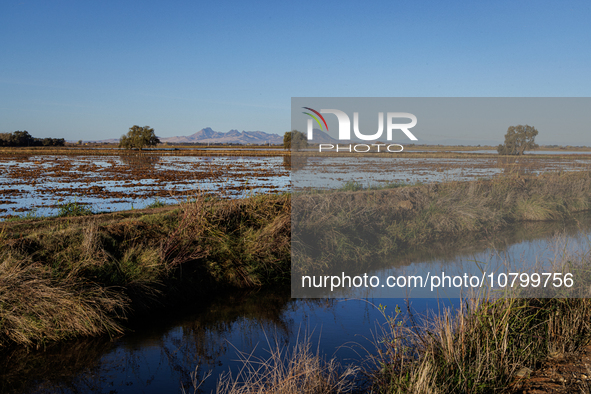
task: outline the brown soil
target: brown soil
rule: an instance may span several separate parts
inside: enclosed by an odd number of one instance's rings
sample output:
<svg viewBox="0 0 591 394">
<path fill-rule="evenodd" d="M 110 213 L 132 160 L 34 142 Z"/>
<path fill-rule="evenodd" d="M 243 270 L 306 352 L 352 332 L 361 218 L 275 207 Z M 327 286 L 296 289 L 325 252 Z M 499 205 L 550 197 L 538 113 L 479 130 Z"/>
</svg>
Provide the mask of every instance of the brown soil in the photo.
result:
<svg viewBox="0 0 591 394">
<path fill-rule="evenodd" d="M 582 393 L 587 394 L 591 393 L 591 345 L 588 345 L 575 354 L 556 354 L 552 357 L 542 362 L 539 368 L 534 371 L 522 370 L 524 377 L 516 381 L 513 385 L 511 392 L 518 394 L 561 393 Z"/>
</svg>

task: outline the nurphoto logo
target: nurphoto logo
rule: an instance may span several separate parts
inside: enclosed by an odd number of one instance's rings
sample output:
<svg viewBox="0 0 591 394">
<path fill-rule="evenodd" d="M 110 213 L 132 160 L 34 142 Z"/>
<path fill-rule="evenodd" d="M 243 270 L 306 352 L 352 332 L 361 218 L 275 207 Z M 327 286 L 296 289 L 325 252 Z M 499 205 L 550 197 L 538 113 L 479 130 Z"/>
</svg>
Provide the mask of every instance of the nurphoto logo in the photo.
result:
<svg viewBox="0 0 591 394">
<path fill-rule="evenodd" d="M 345 112 L 335 109 L 321 109 L 318 111 L 309 107 L 301 107 L 311 112 L 302 112 L 312 118 L 307 120 L 307 139 L 313 141 L 313 130 L 314 120 L 319 125 L 320 129 L 328 131 L 328 125 L 322 114 L 334 114 L 337 118 L 339 127 L 338 132 L 338 139 L 341 141 L 351 141 L 351 122 L 349 117 Z M 386 141 L 392 141 L 395 130 L 400 130 L 411 140 L 415 141 L 418 139 L 408 130 L 417 125 L 417 120 L 416 116 L 410 113 L 402 112 L 387 112 L 386 119 Z M 399 144 L 384 144 L 380 143 L 366 144 L 350 144 L 344 147 L 332 144 L 321 143 L 319 146 L 319 152 L 332 150 L 353 152 L 367 152 L 371 150 L 371 146 L 375 146 L 380 153 L 380 147 L 386 147 L 386 151 L 391 152 L 402 152 L 403 146 Z M 359 112 L 353 112 L 353 131 L 356 138 L 365 141 L 375 141 L 382 137 L 384 130 L 384 112 L 378 112 L 378 131 L 373 134 L 363 134 L 359 129 Z M 395 123 L 393 119 L 410 119 L 410 123 Z M 392 147 L 398 148 L 394 151 Z"/>
</svg>

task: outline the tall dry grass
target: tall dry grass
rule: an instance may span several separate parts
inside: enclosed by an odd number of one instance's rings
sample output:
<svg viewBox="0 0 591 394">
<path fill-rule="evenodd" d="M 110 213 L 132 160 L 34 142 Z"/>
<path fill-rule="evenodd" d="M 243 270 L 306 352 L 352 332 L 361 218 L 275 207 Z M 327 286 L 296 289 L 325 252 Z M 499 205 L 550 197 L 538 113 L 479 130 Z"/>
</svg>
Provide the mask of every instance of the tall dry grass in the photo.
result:
<svg viewBox="0 0 591 394">
<path fill-rule="evenodd" d="M 293 243 L 294 271 L 322 272 L 335 264 L 363 269 L 364 262 L 371 261 L 380 256 L 386 256 L 435 241 L 477 234 L 483 235 L 521 221 L 568 219 L 574 213 L 588 210 L 591 206 L 591 172 L 573 172 L 569 173 L 551 173 L 527 177 L 515 175 L 489 180 L 420 185 L 381 190 L 343 191 L 328 193 L 297 193 L 292 197 Z"/>
<path fill-rule="evenodd" d="M 141 314 L 191 296 L 198 296 L 232 287 L 246 288 L 284 281 L 289 276 L 290 214 L 289 195 L 265 195 L 228 201 L 201 195 L 176 207 L 165 208 L 153 213 L 108 214 L 79 218 L 58 218 L 2 223 L 0 253 L 0 347 L 12 343 L 33 346 L 74 336 L 92 336 L 107 333 L 117 335 L 123 332 L 126 317 Z"/>
<path fill-rule="evenodd" d="M 553 263 L 558 272 L 568 265 L 577 275 L 574 281 L 581 281 L 584 292 L 575 291 L 576 296 L 585 298 L 514 298 L 518 295 L 527 297 L 527 293 L 506 293 L 504 298 L 492 298 L 494 293 L 476 294 L 472 297 L 463 299 L 458 307 L 441 308 L 438 312 L 423 316 L 416 316 L 410 311 L 405 315 L 398 309 L 394 315 L 387 314 L 385 308 L 381 309 L 385 322 L 375 337 L 377 352 L 370 357 L 370 373 L 373 377 L 374 391 L 382 393 L 484 393 L 505 391 L 547 357 L 576 352 L 591 341 L 591 288 L 590 253 L 585 253 L 576 259 L 571 255 L 565 255 Z"/>
<path fill-rule="evenodd" d="M 26 346 L 39 345 L 48 341 L 56 341 L 79 336 L 94 336 L 106 333 L 114 335 L 120 334 L 124 331 L 121 323 L 129 306 L 129 299 L 124 293 L 85 280 L 73 272 L 58 280 L 53 277 L 50 269 L 42 264 L 29 261 L 18 260 L 9 255 L 4 255 L 0 264 L 0 348 L 15 342 Z"/>
<path fill-rule="evenodd" d="M 359 367 L 351 365 L 344 367 L 334 358 L 328 360 L 320 354 L 319 349 L 313 350 L 311 336 L 305 335 L 301 340 L 298 335 L 292 347 L 285 347 L 276 340 L 272 342 L 267 341 L 269 355 L 265 357 L 256 357 L 249 353 L 238 352 L 240 358 L 241 366 L 238 373 L 234 375 L 230 372 L 224 373 L 219 377 L 215 392 L 219 394 L 334 394 L 349 393 L 358 388 L 358 375 L 360 371 Z M 197 371 L 192 374 L 193 380 L 193 393 L 197 393 L 200 386 L 209 375 L 202 379 L 198 379 Z M 184 386 L 182 392 L 186 392 Z"/>
</svg>

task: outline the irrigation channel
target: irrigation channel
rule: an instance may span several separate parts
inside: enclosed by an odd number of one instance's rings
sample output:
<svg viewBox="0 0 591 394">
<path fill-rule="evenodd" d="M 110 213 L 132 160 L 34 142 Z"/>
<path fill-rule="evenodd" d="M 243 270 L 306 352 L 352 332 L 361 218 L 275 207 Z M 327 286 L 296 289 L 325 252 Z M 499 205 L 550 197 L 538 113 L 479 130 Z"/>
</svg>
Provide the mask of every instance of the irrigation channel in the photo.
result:
<svg viewBox="0 0 591 394">
<path fill-rule="evenodd" d="M 226 294 L 181 305 L 177 308 L 134 323 L 133 332 L 119 338 L 99 338 L 70 341 L 38 350 L 8 349 L 0 353 L 0 393 L 147 393 L 180 392 L 182 386 L 192 393 L 192 373 L 199 379 L 213 371 L 200 388 L 204 393 L 213 390 L 219 375 L 230 370 L 236 373 L 242 365 L 240 357 L 267 358 L 269 346 L 290 346 L 309 335 L 313 345 L 329 358 L 335 356 L 344 364 L 350 363 L 361 364 L 375 349 L 375 332 L 386 322 L 378 309 L 380 303 L 392 312 L 398 304 L 405 314 L 409 307 L 417 316 L 425 316 L 447 306 L 457 305 L 459 299 L 441 294 L 439 298 L 362 298 L 364 294 L 352 292 L 337 299 L 291 299 L 289 287 Z M 130 164 L 115 156 L 96 160 L 87 157 L 23 158 L 1 159 L 0 187 L 6 214 L 16 214 L 17 208 L 41 199 L 38 209 L 53 209 L 48 202 L 76 197 L 80 202 L 98 204 L 97 210 L 118 209 L 138 199 L 147 201 L 155 195 L 173 200 L 183 193 L 202 185 L 212 185 L 211 180 L 221 178 L 220 171 L 232 161 L 233 180 L 228 188 L 238 197 L 251 188 L 243 187 L 247 180 L 264 191 L 287 189 L 292 165 L 283 158 L 229 158 L 161 157 L 146 170 L 143 163 Z M 568 222 L 534 222 L 520 224 L 464 246 L 444 242 L 391 257 L 391 267 L 404 267 L 412 264 L 425 270 L 452 269 L 474 261 L 521 261 L 525 264 L 561 258 L 566 253 L 585 253 L 590 249 L 591 215 L 583 214 Z M 483 158 L 460 162 L 453 160 L 397 162 L 396 179 L 402 181 L 442 181 L 441 176 L 472 177 L 493 176 L 505 170 L 495 159 Z M 545 161 L 547 168 L 541 168 L 539 162 L 522 162 L 533 172 L 555 169 L 566 164 L 557 159 Z M 570 160 L 570 169 L 589 168 L 590 158 Z M 181 178 L 189 173 L 198 174 L 192 182 L 181 183 Z M 99 185 L 104 186 L 100 194 L 83 193 Z M 180 191 L 177 196 L 164 195 L 173 185 Z M 210 161 L 207 171 L 199 172 L 206 159 Z M 147 173 L 151 175 L 151 181 L 142 181 Z M 24 195 L 30 199 L 20 203 Z"/>
<path fill-rule="evenodd" d="M 242 365 L 238 360 L 242 351 L 262 359 L 268 356 L 269 345 L 290 346 L 307 335 L 311 336 L 313 345 L 328 357 L 336 357 L 343 363 L 360 363 L 375 350 L 374 335 L 385 322 L 377 307 L 382 304 L 392 313 L 397 305 L 405 312 L 408 304 L 418 316 L 435 312 L 440 308 L 458 303 L 458 298 L 434 298 L 336 299 L 291 299 L 288 286 L 278 289 L 233 293 L 179 306 L 177 310 L 134 323 L 134 332 L 120 338 L 101 338 L 72 341 L 37 351 L 14 349 L 0 355 L 0 392 L 7 393 L 156 393 L 181 391 L 181 384 L 192 393 L 191 375 L 197 368 L 197 376 L 202 377 L 210 370 L 214 373 L 200 386 L 204 393 L 214 390 L 218 374 L 232 370 L 235 374 Z M 529 223 L 513 227 L 465 248 L 447 248 L 443 245 L 413 251 L 412 262 L 431 269 L 435 266 L 446 269 L 472 261 L 486 261 L 494 257 L 529 262 L 536 260 L 551 260 L 564 254 L 588 250 L 591 232 L 591 215 L 581 215 L 572 223 Z M 403 266 L 409 263 L 409 256 L 392 259 L 392 266 Z"/>
</svg>

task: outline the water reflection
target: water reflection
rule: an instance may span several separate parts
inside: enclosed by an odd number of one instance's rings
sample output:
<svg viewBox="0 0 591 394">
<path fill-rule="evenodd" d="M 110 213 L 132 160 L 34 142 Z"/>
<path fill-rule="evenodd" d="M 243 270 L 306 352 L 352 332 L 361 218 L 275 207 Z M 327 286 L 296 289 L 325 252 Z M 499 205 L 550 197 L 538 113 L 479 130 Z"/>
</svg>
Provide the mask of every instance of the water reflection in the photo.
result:
<svg viewBox="0 0 591 394">
<path fill-rule="evenodd" d="M 138 154 L 134 155 L 123 155 L 119 156 L 119 160 L 124 164 L 130 167 L 131 171 L 132 170 L 148 171 L 154 169 L 155 165 L 161 162 L 161 156 L 157 155 L 149 155 Z"/>
<path fill-rule="evenodd" d="M 94 384 L 79 376 L 86 374 L 88 370 L 95 368 L 99 360 L 113 348 L 113 343 L 107 340 L 99 338 L 100 339 L 83 339 L 71 342 L 64 345 L 51 347 L 43 351 L 28 351 L 24 349 L 9 350 L 0 353 L 0 392 L 5 393 L 40 392 L 48 389 L 65 392 L 74 392 L 79 388 L 93 388 Z M 86 380 L 84 384 L 79 383 Z"/>
<path fill-rule="evenodd" d="M 574 215 L 573 220 L 548 222 L 540 221 L 519 223 L 503 230 L 492 232 L 488 234 L 469 233 L 461 237 L 449 237 L 417 247 L 400 249 L 394 254 L 383 256 L 373 254 L 370 258 L 348 260 L 346 256 L 339 257 L 337 268 L 332 271 L 325 272 L 323 267 L 315 270 L 307 264 L 307 255 L 318 262 L 321 254 L 314 252 L 310 237 L 294 228 L 292 235 L 297 245 L 292 260 L 292 288 L 298 297 L 374 298 L 406 298 L 409 294 L 414 298 L 429 298 L 441 296 L 443 289 L 446 297 L 455 298 L 467 293 L 465 287 L 451 288 L 437 288 L 431 291 L 427 277 L 444 272 L 448 275 L 477 275 L 506 272 L 527 272 L 544 268 L 549 271 L 551 263 L 562 261 L 565 257 L 583 256 L 590 251 L 591 217 L 588 212 Z M 315 287 L 306 281 L 306 287 L 302 287 L 302 272 L 299 267 L 305 267 L 305 274 L 317 279 L 324 275 L 338 275 L 345 271 L 349 277 L 368 275 L 380 278 L 378 286 L 351 286 L 343 287 L 337 284 L 331 291 L 330 282 L 328 287 Z M 402 276 L 421 276 L 425 281 L 425 287 L 413 286 L 412 289 L 384 286 L 389 276 Z M 301 249 L 299 245 L 306 245 L 306 249 Z"/>
<path fill-rule="evenodd" d="M 266 357 L 266 342 L 275 338 L 282 344 L 293 344 L 301 329 L 314 330 L 313 343 L 319 342 L 322 352 L 330 357 L 334 354 L 345 363 L 360 359 L 364 355 L 361 346 L 371 351 L 372 330 L 381 322 L 379 311 L 365 300 L 290 299 L 290 288 L 286 287 L 256 292 L 236 292 L 204 300 L 189 300 L 179 307 L 181 314 L 154 315 L 133 324 L 135 332 L 121 338 L 110 339 L 79 340 L 37 351 L 27 352 L 20 349 L 0 354 L 0 393 L 58 392 L 63 393 L 104 393 L 115 392 L 148 393 L 177 392 L 182 384 L 189 388 L 190 375 L 196 368 L 201 378 L 210 368 L 215 374 L 202 386 L 204 393 L 214 389 L 217 374 L 238 367 L 236 351 L 253 352 L 253 356 Z M 411 250 L 399 257 L 394 268 L 398 266 L 440 264 L 445 267 L 465 258 L 494 249 L 500 253 L 512 251 L 516 254 L 534 258 L 540 255 L 542 247 L 553 244 L 557 234 L 571 240 L 586 234 L 591 227 L 591 217 L 581 215 L 572 223 L 555 223 L 545 222 L 527 223 L 479 240 L 475 238 L 436 243 L 427 248 Z M 436 310 L 440 304 L 457 303 L 457 300 L 413 299 L 408 306 L 418 313 L 424 313 L 427 309 Z M 390 311 L 398 304 L 405 308 L 405 299 L 369 299 L 374 305 L 385 304 Z M 360 344 L 342 347 L 349 342 Z"/>
<path fill-rule="evenodd" d="M 263 332 L 275 338 L 281 343 L 288 343 L 296 324 L 292 316 L 297 301 L 289 298 L 289 289 L 269 290 L 262 292 L 238 292 L 208 300 L 199 304 L 185 305 L 182 318 L 177 315 L 159 316 L 155 319 L 134 322 L 137 332 L 111 341 L 107 338 L 75 341 L 28 353 L 21 348 L 0 354 L 0 393 L 41 392 L 73 392 L 96 393 L 126 387 L 134 392 L 165 392 L 178 387 L 181 382 L 188 386 L 191 372 L 199 365 L 199 373 L 204 373 L 208 370 L 227 366 L 235 356 L 235 345 L 245 349 L 252 349 L 261 341 Z M 319 309 L 330 308 L 332 301 L 306 301 L 308 305 L 314 304 Z"/>
<path fill-rule="evenodd" d="M 303 169 L 307 165 L 308 161 L 308 157 L 304 155 L 295 155 L 293 156 L 283 156 L 283 161 L 282 165 L 286 170 L 296 172 Z"/>
</svg>

